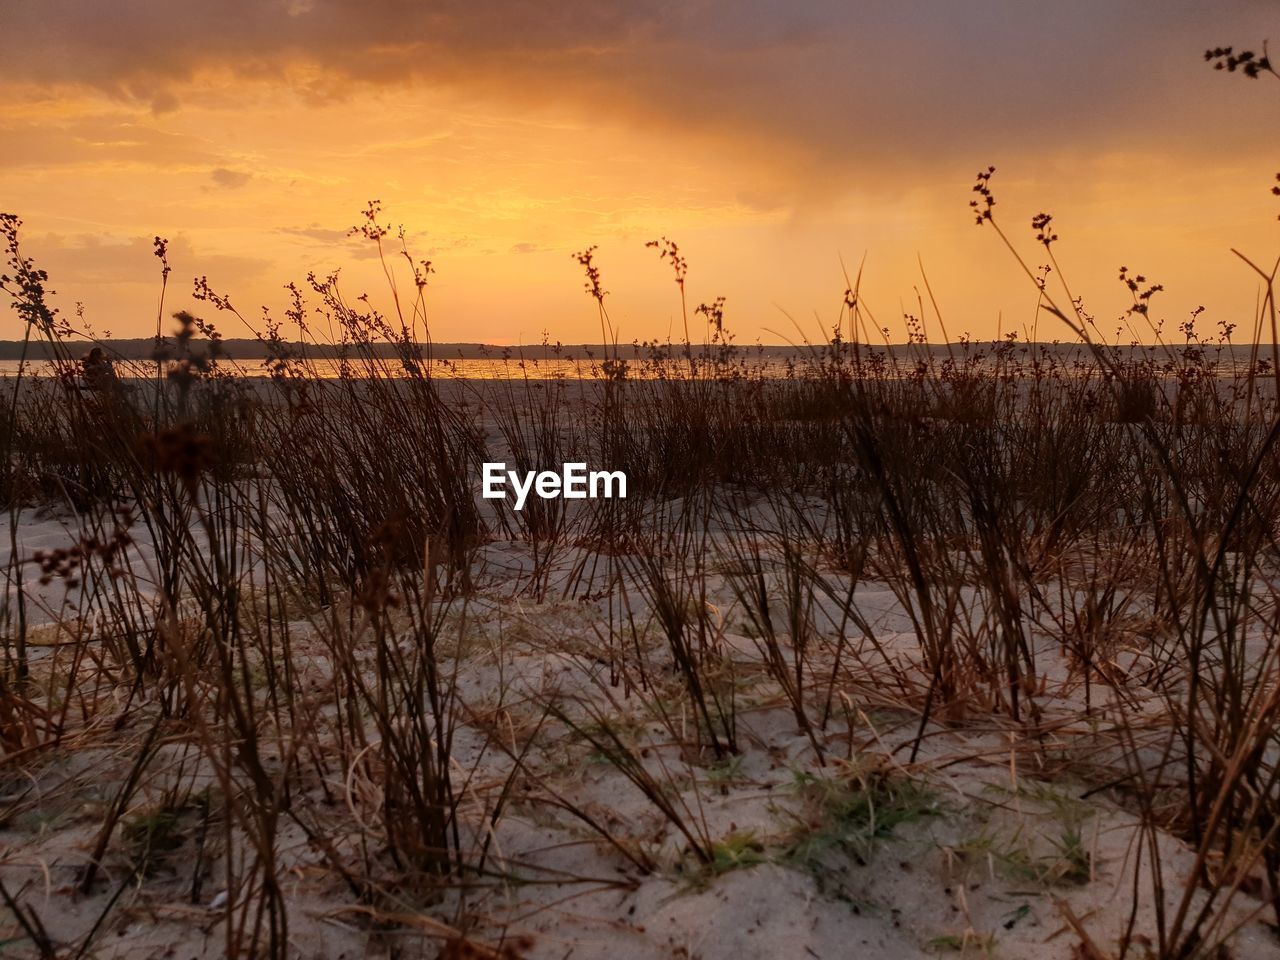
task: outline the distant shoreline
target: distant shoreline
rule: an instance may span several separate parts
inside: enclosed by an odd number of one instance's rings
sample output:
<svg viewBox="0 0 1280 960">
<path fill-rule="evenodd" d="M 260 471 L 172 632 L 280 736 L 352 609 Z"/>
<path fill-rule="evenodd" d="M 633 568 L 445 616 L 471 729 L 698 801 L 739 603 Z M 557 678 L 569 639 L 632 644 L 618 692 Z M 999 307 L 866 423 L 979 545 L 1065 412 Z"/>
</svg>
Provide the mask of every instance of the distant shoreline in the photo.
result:
<svg viewBox="0 0 1280 960">
<path fill-rule="evenodd" d="M 684 345 L 675 343 L 649 344 L 631 342 L 605 346 L 601 344 L 531 344 L 519 346 L 461 342 L 418 344 L 436 360 L 500 360 L 504 359 L 549 360 L 581 360 L 612 357 L 629 360 L 684 357 Z M 155 338 L 114 338 L 94 341 L 63 341 L 62 346 L 77 360 L 99 345 L 114 359 L 144 361 L 153 359 Z M 1007 345 L 1009 341 L 971 340 L 966 343 L 886 344 L 882 342 L 861 344 L 862 349 L 919 354 L 923 352 L 939 358 L 963 349 L 989 349 Z M 736 356 L 776 359 L 794 358 L 823 351 L 829 344 L 756 344 L 733 344 Z M 49 343 L 33 339 L 28 345 L 19 340 L 0 340 L 0 361 L 16 361 L 24 358 L 35 362 L 55 359 Z M 229 360 L 265 360 L 270 355 L 266 343 L 250 338 L 222 339 L 220 357 Z M 289 342 L 284 345 L 294 355 L 317 360 L 335 360 L 356 354 L 355 346 Z M 1062 356 L 1089 350 L 1085 343 L 1016 341 L 1014 347 L 1021 350 L 1033 346 L 1044 352 Z M 1142 344 L 1135 346 L 1107 347 L 1137 354 L 1184 350 L 1185 344 Z M 1209 343 L 1197 345 L 1211 353 L 1219 351 L 1247 358 L 1256 347 L 1246 343 L 1227 345 Z M 361 347 L 378 357 L 397 358 L 402 345 L 383 342 Z M 720 348 L 692 344 L 693 356 L 702 357 L 704 349 L 713 354 Z M 1269 352 L 1271 344 L 1263 343 L 1255 349 Z M 202 350 L 208 341 L 195 341 Z M 164 338 L 171 347 L 175 342 L 173 338 Z"/>
</svg>

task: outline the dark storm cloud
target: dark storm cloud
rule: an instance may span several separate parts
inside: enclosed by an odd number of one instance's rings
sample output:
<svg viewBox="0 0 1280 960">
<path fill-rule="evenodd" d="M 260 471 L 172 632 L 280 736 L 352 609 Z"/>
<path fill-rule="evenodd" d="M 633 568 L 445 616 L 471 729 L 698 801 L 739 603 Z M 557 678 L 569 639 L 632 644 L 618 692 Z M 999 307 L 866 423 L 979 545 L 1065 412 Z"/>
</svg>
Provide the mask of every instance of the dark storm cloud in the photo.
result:
<svg viewBox="0 0 1280 960">
<path fill-rule="evenodd" d="M 514 105 L 557 101 L 610 122 L 641 122 L 703 135 L 739 137 L 757 152 L 813 161 L 815 177 L 935 163 L 940 157 L 1003 156 L 1014 150 L 1060 154 L 1105 149 L 1205 150 L 1263 118 L 1280 97 L 1208 70 L 1199 59 L 1206 45 L 1258 43 L 1280 23 L 1274 4 L 1241 0 L 1208 5 L 1195 0 L 1136 3 L 1094 0 L 1050 4 L 1010 0 L 792 3 L 718 0 L 684 3 L 566 0 L 553 4 L 402 0 L 181 3 L 141 0 L 118 4 L 47 0 L 11 0 L 0 14 L 10 78 L 43 84 L 83 84 L 170 110 L 181 99 L 183 81 L 210 67 L 252 78 L 287 78 L 315 98 L 351 96 L 354 85 L 432 84 L 499 96 Z"/>
</svg>

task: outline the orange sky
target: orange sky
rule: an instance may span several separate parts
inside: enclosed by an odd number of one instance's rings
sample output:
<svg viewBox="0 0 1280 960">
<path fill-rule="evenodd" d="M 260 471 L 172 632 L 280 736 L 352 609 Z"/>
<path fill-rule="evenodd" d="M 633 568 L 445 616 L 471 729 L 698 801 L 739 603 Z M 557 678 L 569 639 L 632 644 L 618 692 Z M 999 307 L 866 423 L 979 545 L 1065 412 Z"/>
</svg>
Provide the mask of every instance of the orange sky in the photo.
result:
<svg viewBox="0 0 1280 960">
<path fill-rule="evenodd" d="M 1259 290 L 1231 246 L 1269 263 L 1280 251 L 1279 202 L 1268 193 L 1279 163 L 1280 81 L 1215 74 L 1201 59 L 1205 46 L 1259 44 L 1280 21 L 1273 2 L 1039 3 L 994 0 L 879 3 L 688 2 L 410 2 L 406 0 L 186 3 L 9 0 L 0 11 L 6 70 L 0 91 L 0 208 L 24 217 L 28 253 L 49 269 L 65 313 L 79 300 L 97 333 L 139 337 L 154 332 L 158 275 L 150 238 L 168 235 L 174 272 L 169 310 L 189 306 L 190 278 L 202 274 L 252 319 L 263 304 L 281 316 L 284 283 L 339 268 L 348 293 L 386 290 L 367 246 L 344 235 L 368 199 L 380 198 L 388 221 L 407 227 L 415 254 L 436 263 L 428 300 L 435 339 L 510 343 L 597 340 L 599 328 L 572 252 L 597 243 L 610 309 L 623 341 L 679 334 L 679 299 L 668 268 L 644 242 L 665 234 L 688 256 L 690 304 L 725 295 L 728 322 L 742 343 L 821 337 L 836 319 L 845 284 L 840 267 L 866 258 L 864 300 L 896 341 L 904 338 L 923 262 L 952 336 L 1030 330 L 1036 296 L 990 230 L 975 228 L 967 208 L 974 171 L 995 163 L 998 212 L 1033 264 L 1039 262 L 1028 220 L 1041 209 L 1054 213 L 1060 261 L 1104 330 L 1114 330 L 1128 298 L 1115 276 L 1122 263 L 1165 284 L 1157 309 L 1172 330 L 1194 306 L 1208 307 L 1204 328 L 1223 318 L 1250 327 Z M 22 336 L 13 317 L 0 338 Z M 224 318 L 226 336 L 249 334 Z M 1062 333 L 1045 320 L 1041 339 Z"/>
</svg>

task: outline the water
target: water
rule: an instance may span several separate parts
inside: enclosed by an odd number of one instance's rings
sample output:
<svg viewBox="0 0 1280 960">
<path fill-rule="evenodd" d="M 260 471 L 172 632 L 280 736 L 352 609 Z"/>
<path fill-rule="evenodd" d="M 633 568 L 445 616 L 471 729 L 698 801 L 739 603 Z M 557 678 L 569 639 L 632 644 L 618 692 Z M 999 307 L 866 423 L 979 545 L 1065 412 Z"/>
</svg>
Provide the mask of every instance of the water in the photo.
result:
<svg viewBox="0 0 1280 960">
<path fill-rule="evenodd" d="M 534 347 L 523 357 L 494 348 L 494 357 L 435 358 L 421 371 L 442 379 L 475 380 L 594 380 L 603 378 L 602 357 L 583 353 L 534 356 L 543 350 Z M 699 374 L 731 374 L 752 378 L 771 378 L 817 372 L 825 348 L 797 348 L 784 355 L 781 348 L 742 348 L 724 369 L 698 357 L 699 346 L 693 347 Z M 885 363 L 869 365 L 868 372 L 894 379 L 911 376 L 921 360 L 936 375 L 953 353 L 943 345 L 911 346 L 897 345 L 889 349 L 862 347 L 864 363 L 877 353 Z M 985 344 L 954 350 L 954 360 L 972 372 L 1031 374 L 1029 347 L 1022 344 L 1003 357 Z M 626 365 L 626 379 L 641 380 L 688 377 L 689 361 L 677 351 L 655 359 L 628 344 L 619 351 Z M 1042 360 L 1056 359 L 1059 376 L 1095 376 L 1099 370 L 1088 349 L 1080 345 L 1039 345 L 1033 349 Z M 1216 377 L 1239 376 L 1252 368 L 1253 350 L 1239 346 L 1207 349 L 1204 357 Z M 1145 360 L 1156 363 L 1152 374 L 1168 376 L 1175 351 L 1147 346 L 1119 348 L 1113 356 L 1122 363 Z M 366 360 L 353 363 L 332 359 L 308 359 L 307 376 L 320 379 L 338 379 L 345 373 L 358 378 L 367 375 Z M 248 378 L 268 378 L 272 372 L 266 360 L 260 358 L 235 360 L 222 358 L 217 366 L 220 371 Z M 115 360 L 116 375 L 125 378 L 154 379 L 157 370 L 153 360 Z M 379 375 L 393 377 L 409 375 L 399 359 L 389 357 L 377 360 Z M 53 376 L 58 372 L 52 361 L 36 360 L 25 363 L 25 376 Z M 18 374 L 19 360 L 0 360 L 0 379 Z M 1257 355 L 1267 359 L 1271 352 L 1267 345 Z"/>
<path fill-rule="evenodd" d="M 449 379 L 487 380 L 533 379 L 538 380 L 591 380 L 605 377 L 599 359 L 558 357 L 531 359 L 506 358 L 436 359 L 428 366 L 431 376 Z M 628 360 L 627 375 L 629 379 L 655 379 L 666 376 L 679 377 L 688 373 L 688 361 L 678 358 L 659 361 Z M 789 368 L 786 360 L 774 357 L 738 359 L 731 369 L 747 376 L 785 376 Z M 337 360 L 320 359 L 308 361 L 308 375 L 322 379 L 339 379 L 346 368 L 352 376 L 364 376 L 366 369 L 363 363 L 345 365 Z M 219 370 L 246 377 L 269 377 L 272 371 L 262 359 L 234 360 L 219 360 Z M 153 361 L 121 360 L 114 363 L 118 377 L 154 378 L 156 369 Z M 53 376 L 58 372 L 51 361 L 27 361 L 24 376 Z M 408 376 L 399 360 L 389 358 L 382 361 L 380 372 L 388 376 Z M 13 377 L 19 372 L 19 360 L 0 360 L 0 377 Z"/>
</svg>

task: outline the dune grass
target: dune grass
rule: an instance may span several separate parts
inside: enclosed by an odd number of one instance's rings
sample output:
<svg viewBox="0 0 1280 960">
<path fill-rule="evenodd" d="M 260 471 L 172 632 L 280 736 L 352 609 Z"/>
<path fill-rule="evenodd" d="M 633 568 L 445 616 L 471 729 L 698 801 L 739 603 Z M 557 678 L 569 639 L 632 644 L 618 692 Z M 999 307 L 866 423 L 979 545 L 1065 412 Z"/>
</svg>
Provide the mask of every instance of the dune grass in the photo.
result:
<svg viewBox="0 0 1280 960">
<path fill-rule="evenodd" d="M 705 342 L 652 347 L 648 361 L 622 362 L 592 250 L 579 255 L 611 351 L 594 380 L 469 384 L 437 379 L 425 324 L 426 267 L 387 317 L 328 277 L 294 288 L 288 327 L 265 321 L 266 369 L 250 372 L 220 358 L 216 327 L 185 313 L 148 364 L 117 363 L 113 379 L 91 385 L 69 346 L 78 333 L 49 306 L 43 273 L 21 253 L 19 221 L 6 217 L 7 290 L 30 340 L 49 344 L 54 373 L 12 377 L 0 427 L 10 548 L 0 650 L 0 822 L 39 809 L 26 785 L 56 758 L 114 758 L 74 885 L 102 905 L 97 920 L 53 933 L 16 866 L 0 888 L 21 941 L 42 956 L 90 956 L 128 892 L 176 871 L 192 905 L 225 891 L 217 915 L 226 956 L 290 956 L 282 835 L 301 836 L 368 926 L 413 928 L 460 956 L 517 956 L 513 943 L 475 927 L 466 905 L 476 889 L 542 875 L 503 860 L 496 837 L 515 808 L 566 813 L 621 866 L 619 884 L 671 869 L 716 874 L 774 860 L 820 874 L 833 856 L 865 864 L 898 823 L 934 815 L 931 742 L 950 731 L 996 733 L 1016 782 L 1070 782 L 1136 818 L 1128 924 L 1121 929 L 1078 929 L 1087 948 L 1105 956 L 1208 957 L 1263 910 L 1280 927 L 1280 616 L 1276 595 L 1280 498 L 1278 369 L 1264 342 L 1275 301 L 1271 274 L 1251 338 L 1237 345 L 1227 327 L 1203 337 L 1191 317 L 1171 344 L 1151 325 L 1148 345 L 1106 343 L 1078 300 L 1027 270 L 1072 345 L 924 341 L 942 318 L 918 316 L 908 345 L 872 344 L 865 332 L 880 327 L 852 286 L 830 341 L 800 349 L 784 375 L 760 373 L 732 343 L 721 301 L 700 307 Z M 720 831 L 711 812 L 732 763 L 760 752 L 759 718 L 777 714 L 804 743 L 807 830 L 774 845 L 747 827 Z M 528 470 L 576 459 L 629 474 L 626 501 L 539 501 L 517 514 L 478 499 L 479 463 L 500 458 Z M 563 742 L 586 744 L 657 817 L 659 839 L 641 835 L 553 775 Z M 1005 870 L 1046 885 L 1086 884 L 1093 865 L 1075 820 L 1050 853 L 1001 852 Z M 523 605 L 589 610 L 591 636 L 551 635 L 519 611 Z M 72 535 L 62 547 L 24 550 L 22 531 L 37 510 L 58 515 Z M 534 683 L 507 651 L 521 637 L 566 666 Z M 1159 285 L 1125 272 L 1135 327 L 1151 322 Z M 981 173 L 975 211 L 1025 264 L 993 212 L 991 170 Z M 907 629 L 886 629 L 865 602 L 868 589 L 890 596 Z M 340 350 L 342 376 L 326 377 L 310 354 L 320 345 Z M 665 237 L 658 252 L 674 267 L 683 311 L 687 262 Z M 495 544 L 526 558 L 517 574 L 493 574 Z M 195 292 L 218 314 L 238 311 L 202 279 Z M 489 686 L 476 691 L 469 656 L 486 648 Z M 388 233 L 371 206 L 363 230 L 380 251 Z M 1055 235 L 1041 214 L 1034 242 L 1052 258 Z M 1169 838 L 1191 853 L 1187 871 L 1167 864 Z M 494 592 L 517 611 L 492 631 Z M 887 740 L 873 716 L 888 712 L 898 733 Z M 1143 889 L 1154 890 L 1152 916 L 1138 920 Z"/>
</svg>

